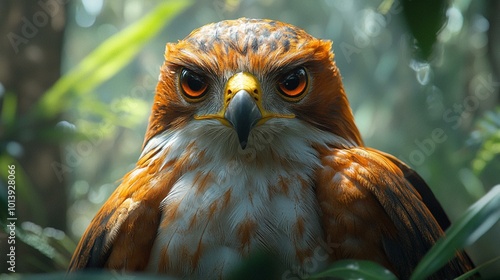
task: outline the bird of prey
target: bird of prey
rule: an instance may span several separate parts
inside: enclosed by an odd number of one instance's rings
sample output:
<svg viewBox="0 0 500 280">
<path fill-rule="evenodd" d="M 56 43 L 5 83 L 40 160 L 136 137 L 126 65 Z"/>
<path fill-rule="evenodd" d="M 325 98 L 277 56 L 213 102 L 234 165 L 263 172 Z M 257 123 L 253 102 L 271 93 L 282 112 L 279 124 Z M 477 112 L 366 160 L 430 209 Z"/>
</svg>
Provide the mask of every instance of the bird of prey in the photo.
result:
<svg viewBox="0 0 500 280">
<path fill-rule="evenodd" d="M 348 259 L 372 260 L 389 269 L 399 278 L 408 278 L 419 261 L 450 224 L 447 216 L 429 188 L 421 177 L 396 157 L 365 146 L 357 129 L 334 57 L 331 41 L 314 38 L 303 30 L 279 21 L 241 18 L 209 24 L 195 30 L 184 39 L 167 45 L 141 154 L 135 168 L 125 175 L 120 184 L 98 212 L 81 239 L 70 263 L 69 271 L 93 268 L 161 273 L 181 279 L 223 279 L 243 261 L 255 252 L 266 252 L 273 255 L 286 267 L 303 276 L 317 272 L 337 260 Z M 454 259 L 433 276 L 437 279 L 452 278 L 469 270 L 474 266 L 464 252 L 458 251 Z"/>
</svg>

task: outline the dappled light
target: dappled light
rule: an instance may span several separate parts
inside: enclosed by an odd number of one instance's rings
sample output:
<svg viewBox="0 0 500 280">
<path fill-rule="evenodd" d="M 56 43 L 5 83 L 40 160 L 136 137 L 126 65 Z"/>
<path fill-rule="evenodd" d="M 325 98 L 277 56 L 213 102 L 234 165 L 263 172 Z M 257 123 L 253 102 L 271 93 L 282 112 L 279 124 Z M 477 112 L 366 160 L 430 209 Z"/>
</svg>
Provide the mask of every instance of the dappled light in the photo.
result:
<svg viewBox="0 0 500 280">
<path fill-rule="evenodd" d="M 42 1 L 32 7 L 10 0 L 0 6 L 1 41 L 0 54 L 0 193 L 2 227 L 6 228 L 5 241 L 9 233 L 6 221 L 9 200 L 7 196 L 8 166 L 15 165 L 16 185 L 17 244 L 24 244 L 17 254 L 18 272 L 24 273 L 65 271 L 77 242 L 98 210 L 120 183 L 121 178 L 134 167 L 141 153 L 161 66 L 164 60 L 165 44 L 183 39 L 193 30 L 208 23 L 243 17 L 275 19 L 298 26 L 317 38 L 333 41 L 336 62 L 358 127 L 366 145 L 394 155 L 419 173 L 426 181 L 452 221 L 464 221 L 463 215 L 470 205 L 484 197 L 491 199 L 487 209 L 465 226 L 474 242 L 465 248 L 477 265 L 500 256 L 498 213 L 490 208 L 498 203 L 489 191 L 499 183 L 500 157 L 500 56 L 500 24 L 497 16 L 500 5 L 482 1 L 436 1 L 436 6 L 423 8 L 429 11 L 429 29 L 415 25 L 420 10 L 408 11 L 406 5 L 418 5 L 417 1 L 287 1 L 283 0 L 139 1 L 104 1 L 100 0 Z M 383 268 L 361 262 L 331 267 L 347 276 L 353 270 L 371 269 L 392 279 L 396 277 Z M 485 276 L 500 275 L 500 269 L 490 266 L 484 269 Z M 303 93 L 308 81 L 304 78 L 299 89 Z M 2 250 L 1 263 L 9 260 Z M 477 231 L 470 229 L 471 225 L 477 225 Z M 33 259 L 22 256 L 33 254 Z"/>
</svg>

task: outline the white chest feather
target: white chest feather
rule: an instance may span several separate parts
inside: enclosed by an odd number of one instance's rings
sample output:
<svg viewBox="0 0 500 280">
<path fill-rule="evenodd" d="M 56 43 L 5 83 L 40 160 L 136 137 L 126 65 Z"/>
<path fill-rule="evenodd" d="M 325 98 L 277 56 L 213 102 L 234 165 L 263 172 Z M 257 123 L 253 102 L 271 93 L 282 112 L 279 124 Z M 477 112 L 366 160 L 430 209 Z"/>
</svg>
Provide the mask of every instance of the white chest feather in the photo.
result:
<svg viewBox="0 0 500 280">
<path fill-rule="evenodd" d="M 239 149 L 234 135 L 226 132 L 200 136 L 201 128 L 192 126 L 182 134 L 168 136 L 161 140 L 169 152 L 166 160 L 185 160 L 185 169 L 162 203 L 162 219 L 150 260 L 149 269 L 181 277 L 214 279 L 223 277 L 245 258 L 256 252 L 263 251 L 276 255 L 286 267 L 301 267 L 321 244 L 323 238 L 317 201 L 313 185 L 314 170 L 320 165 L 318 156 L 310 143 L 324 143 L 333 139 L 323 139 L 324 135 L 289 129 L 266 131 L 267 141 L 262 141 L 264 133 L 254 132 L 251 136 L 246 150 Z"/>
</svg>

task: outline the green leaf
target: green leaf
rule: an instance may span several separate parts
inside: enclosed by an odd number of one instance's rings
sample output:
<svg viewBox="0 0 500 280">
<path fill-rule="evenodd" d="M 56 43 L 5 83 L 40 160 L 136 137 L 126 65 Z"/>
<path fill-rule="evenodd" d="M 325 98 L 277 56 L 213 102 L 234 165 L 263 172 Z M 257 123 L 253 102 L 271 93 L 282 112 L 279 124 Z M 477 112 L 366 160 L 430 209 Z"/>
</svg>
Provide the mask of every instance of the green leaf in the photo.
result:
<svg viewBox="0 0 500 280">
<path fill-rule="evenodd" d="M 445 237 L 440 239 L 429 251 L 420 262 L 415 269 L 411 279 L 424 279 L 438 270 L 454 257 L 456 251 L 465 247 L 473 243 L 491 228 L 500 218 L 500 184 L 491 189 L 488 193 L 470 207 L 460 219 L 450 226 L 446 233 Z"/>
<path fill-rule="evenodd" d="M 437 35 L 444 24 L 446 19 L 446 10 L 448 6 L 448 1 L 444 0 L 422 0 L 418 1 L 406 0 L 402 0 L 401 2 L 403 9 L 403 14 L 409 29 L 416 40 L 419 48 L 419 55 L 424 59 L 428 59 L 432 52 L 435 41 L 436 43 Z"/>
<path fill-rule="evenodd" d="M 336 262 L 326 270 L 317 274 L 312 276 L 310 279 L 320 279 L 324 277 L 337 277 L 345 279 L 353 279 L 394 280 L 398 278 L 388 270 L 382 266 L 376 263 L 370 261 L 356 260 L 343 260 Z"/>
<path fill-rule="evenodd" d="M 10 128 L 14 122 L 16 116 L 17 102 L 17 97 L 14 93 L 10 92 L 6 92 L 3 96 L 3 104 L 0 113 L 0 124 L 5 127 Z"/>
<path fill-rule="evenodd" d="M 7 183 L 8 179 L 8 170 L 6 167 L 9 165 L 15 165 L 15 183 L 16 201 L 22 201 L 28 206 L 30 211 L 34 215 L 34 219 L 44 220 L 43 212 L 39 211 L 39 209 L 44 209 L 43 201 L 34 196 L 36 190 L 23 166 L 19 163 L 17 159 L 5 153 L 6 154 L 0 154 L 0 166 L 5 167 L 5 168 L 0 169 L 0 179 Z M 4 213 L 0 214 L 0 217 L 2 217 L 6 214 L 5 210 Z M 4 202 L 7 203 L 7 200 Z"/>
<path fill-rule="evenodd" d="M 469 279 L 479 272 L 482 269 L 491 265 L 496 262 L 500 261 L 500 256 L 495 258 L 494 258 L 484 263 L 483 263 L 479 266 L 477 266 L 473 269 L 454 279 L 457 280 L 465 280 Z"/>
<path fill-rule="evenodd" d="M 107 40 L 85 58 L 73 69 L 58 80 L 46 93 L 38 104 L 36 112 L 39 116 L 51 117 L 59 113 L 63 110 L 68 107 L 70 101 L 74 97 L 90 91 L 117 73 L 126 64 L 131 61 L 143 46 L 162 29 L 164 25 L 168 22 L 183 9 L 187 7 L 191 2 L 189 1 L 169 1 L 159 5 L 148 15 Z"/>
</svg>

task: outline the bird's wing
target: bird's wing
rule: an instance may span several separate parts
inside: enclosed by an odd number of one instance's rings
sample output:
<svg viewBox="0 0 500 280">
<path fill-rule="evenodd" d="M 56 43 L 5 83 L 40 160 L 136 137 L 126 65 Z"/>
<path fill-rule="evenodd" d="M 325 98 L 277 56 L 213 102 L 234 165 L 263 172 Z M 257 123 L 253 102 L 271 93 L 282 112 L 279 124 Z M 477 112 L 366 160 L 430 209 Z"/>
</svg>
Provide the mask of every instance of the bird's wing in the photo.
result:
<svg viewBox="0 0 500 280">
<path fill-rule="evenodd" d="M 409 181 L 410 185 L 414 187 L 420 195 L 424 203 L 430 211 L 436 220 L 439 224 L 442 230 L 445 231 L 450 225 L 450 221 L 444 210 L 425 181 L 420 176 L 417 172 L 412 169 L 407 165 L 395 157 L 389 154 L 383 152 L 368 148 L 365 149 L 375 153 L 387 158 L 394 164 L 402 171 L 405 178 Z"/>
<path fill-rule="evenodd" d="M 322 221 L 327 241 L 332 247 L 332 260 L 349 258 L 358 259 L 366 259 L 378 262 L 390 269 L 403 279 L 408 279 L 418 262 L 439 238 L 444 235 L 442 227 L 447 227 L 449 221 L 441 207 L 424 181 L 408 167 L 395 158 L 372 149 L 363 148 L 341 149 L 324 149 L 320 152 L 323 166 L 318 172 L 316 187 L 319 205 L 322 212 Z M 437 277 L 460 275 L 471 268 L 472 264 L 465 253 L 458 252 L 456 258 L 438 272 Z"/>
<path fill-rule="evenodd" d="M 151 249 L 156 236 L 161 216 L 160 203 L 170 190 L 171 183 L 175 176 L 175 170 L 167 173 L 159 172 L 161 162 L 149 162 L 154 152 L 141 158 L 138 163 L 136 168 L 127 174 L 119 186 L 98 212 L 82 237 L 72 257 L 68 270 L 73 271 L 89 268 L 107 268 L 130 271 L 143 270 L 148 263 Z"/>
</svg>

